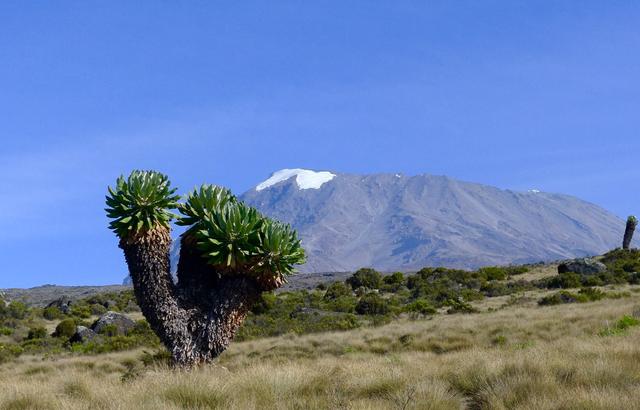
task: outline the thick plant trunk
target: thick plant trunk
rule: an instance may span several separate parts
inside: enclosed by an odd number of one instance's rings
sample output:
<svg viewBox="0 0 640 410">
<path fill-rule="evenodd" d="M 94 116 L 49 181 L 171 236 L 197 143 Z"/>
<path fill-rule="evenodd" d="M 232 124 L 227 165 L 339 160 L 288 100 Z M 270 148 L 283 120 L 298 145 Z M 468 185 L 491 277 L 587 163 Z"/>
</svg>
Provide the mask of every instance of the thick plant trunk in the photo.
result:
<svg viewBox="0 0 640 410">
<path fill-rule="evenodd" d="M 626 227 L 623 240 L 623 249 L 627 250 L 630 246 L 637 224 L 637 220 L 629 218 L 627 221 Z"/>
<path fill-rule="evenodd" d="M 245 276 L 229 276 L 219 277 L 189 245 L 181 254 L 181 259 L 179 268 L 182 285 L 178 288 L 173 284 L 170 275 L 169 253 L 171 241 L 168 229 L 156 228 L 157 229 L 132 237 L 121 240 L 120 246 L 124 251 L 137 300 L 145 317 L 162 342 L 172 354 L 176 365 L 183 367 L 192 367 L 199 364 L 211 362 L 226 349 L 253 304 L 258 299 L 261 291 L 255 281 Z"/>
</svg>

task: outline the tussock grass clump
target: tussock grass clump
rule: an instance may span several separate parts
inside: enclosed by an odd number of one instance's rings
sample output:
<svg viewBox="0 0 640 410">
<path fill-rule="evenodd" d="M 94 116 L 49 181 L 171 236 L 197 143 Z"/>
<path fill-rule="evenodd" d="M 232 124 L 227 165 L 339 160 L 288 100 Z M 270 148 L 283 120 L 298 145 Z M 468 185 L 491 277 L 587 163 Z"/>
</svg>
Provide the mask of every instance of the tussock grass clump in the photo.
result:
<svg viewBox="0 0 640 410">
<path fill-rule="evenodd" d="M 209 390 L 200 386 L 182 384 L 167 388 L 162 394 L 167 401 L 176 405 L 184 409 L 224 409 L 225 402 L 219 394 L 214 391 Z"/>
</svg>

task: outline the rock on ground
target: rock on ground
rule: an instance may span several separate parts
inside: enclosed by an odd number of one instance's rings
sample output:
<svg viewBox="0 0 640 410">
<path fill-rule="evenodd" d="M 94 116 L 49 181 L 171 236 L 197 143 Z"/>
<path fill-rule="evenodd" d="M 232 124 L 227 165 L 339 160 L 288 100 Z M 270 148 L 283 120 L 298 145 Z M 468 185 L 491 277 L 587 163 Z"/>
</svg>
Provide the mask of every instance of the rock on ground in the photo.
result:
<svg viewBox="0 0 640 410">
<path fill-rule="evenodd" d="M 592 258 L 581 258 L 568 261 L 561 263 L 558 267 L 558 273 L 564 273 L 571 272 L 576 273 L 582 275 L 592 275 L 601 273 L 606 271 L 607 269 L 606 265 Z"/>
<path fill-rule="evenodd" d="M 108 326 L 112 325 L 116 327 L 118 335 L 124 335 L 134 328 L 136 324 L 133 320 L 122 314 L 113 311 L 109 311 L 101 316 L 92 326 L 92 330 L 96 333 L 100 333 Z"/>
<path fill-rule="evenodd" d="M 75 334 L 70 338 L 70 342 L 73 343 L 79 342 L 82 343 L 86 343 L 96 339 L 98 337 L 97 333 L 90 329 L 84 326 L 77 326 Z"/>
</svg>

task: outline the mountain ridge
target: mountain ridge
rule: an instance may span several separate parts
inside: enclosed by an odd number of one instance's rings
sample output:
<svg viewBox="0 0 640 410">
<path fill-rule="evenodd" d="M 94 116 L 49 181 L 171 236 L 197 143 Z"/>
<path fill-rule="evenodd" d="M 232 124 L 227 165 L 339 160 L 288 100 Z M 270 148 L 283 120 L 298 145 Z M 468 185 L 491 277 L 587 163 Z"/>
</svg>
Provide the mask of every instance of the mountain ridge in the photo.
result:
<svg viewBox="0 0 640 410">
<path fill-rule="evenodd" d="M 426 265 L 465 268 L 476 268 L 483 265 L 522 263 L 566 259 L 600 253 L 617 246 L 624 228 L 624 221 L 599 206 L 569 195 L 536 191 L 523 192 L 455 179 L 447 176 L 424 174 L 408 176 L 402 174 L 382 173 L 363 175 L 331 172 L 335 176 L 314 189 L 301 189 L 292 175 L 261 190 L 250 189 L 239 198 L 269 216 L 291 224 L 298 231 L 309 256 L 309 262 L 301 268 L 301 272 L 346 271 L 368 266 L 384 270 L 416 269 Z"/>
</svg>

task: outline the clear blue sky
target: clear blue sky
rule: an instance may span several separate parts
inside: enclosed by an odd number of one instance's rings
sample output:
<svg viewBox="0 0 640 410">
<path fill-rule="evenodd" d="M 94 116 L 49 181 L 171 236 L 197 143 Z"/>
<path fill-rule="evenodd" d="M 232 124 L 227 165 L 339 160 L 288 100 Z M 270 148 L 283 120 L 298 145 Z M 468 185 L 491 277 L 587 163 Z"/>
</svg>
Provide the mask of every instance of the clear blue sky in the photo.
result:
<svg viewBox="0 0 640 410">
<path fill-rule="evenodd" d="M 116 239 L 108 229 L 103 209 L 106 186 L 133 168 L 154 168 L 168 173 L 183 192 L 202 182 L 226 185 L 239 194 L 286 166 L 357 173 L 393 172 L 441 174 L 517 190 L 532 188 L 575 195 L 603 206 L 621 216 L 640 212 L 640 3 L 633 1 L 505 1 L 158 2 L 154 1 L 0 2 L 0 288 L 45 284 L 118 284 L 127 273 Z"/>
</svg>

